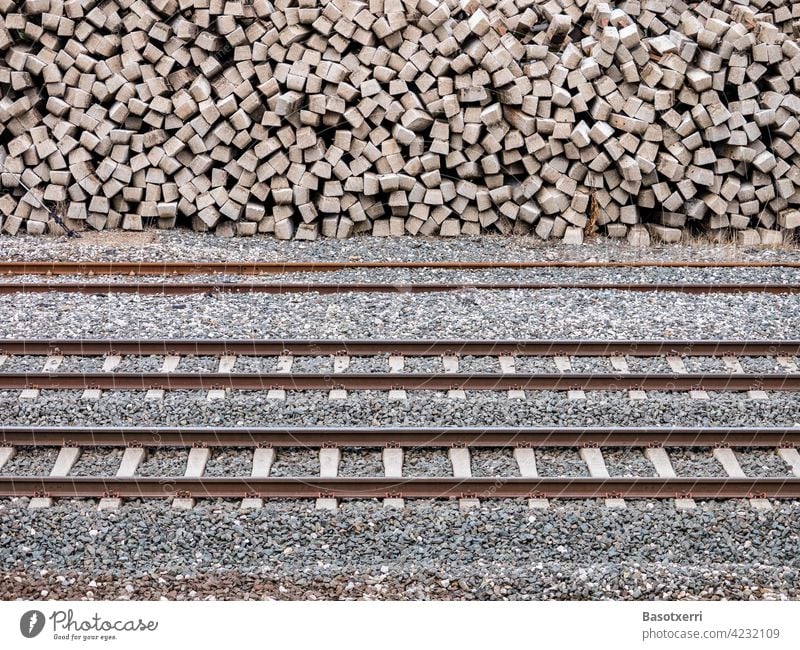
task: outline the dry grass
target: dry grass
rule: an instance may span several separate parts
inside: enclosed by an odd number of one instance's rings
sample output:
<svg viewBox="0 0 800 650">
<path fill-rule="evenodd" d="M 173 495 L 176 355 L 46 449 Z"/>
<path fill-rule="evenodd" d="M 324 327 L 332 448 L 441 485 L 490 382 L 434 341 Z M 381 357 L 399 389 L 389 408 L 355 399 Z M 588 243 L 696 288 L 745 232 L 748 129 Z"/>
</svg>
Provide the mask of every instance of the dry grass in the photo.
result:
<svg viewBox="0 0 800 650">
<path fill-rule="evenodd" d="M 587 239 L 591 239 L 596 235 L 597 231 L 596 225 L 600 210 L 599 204 L 596 198 L 595 192 L 591 192 L 590 212 L 589 219 L 584 229 L 584 237 Z"/>
<path fill-rule="evenodd" d="M 69 205 L 67 201 L 59 201 L 54 204 L 54 210 L 57 215 L 63 219 L 68 218 L 68 213 Z"/>
</svg>

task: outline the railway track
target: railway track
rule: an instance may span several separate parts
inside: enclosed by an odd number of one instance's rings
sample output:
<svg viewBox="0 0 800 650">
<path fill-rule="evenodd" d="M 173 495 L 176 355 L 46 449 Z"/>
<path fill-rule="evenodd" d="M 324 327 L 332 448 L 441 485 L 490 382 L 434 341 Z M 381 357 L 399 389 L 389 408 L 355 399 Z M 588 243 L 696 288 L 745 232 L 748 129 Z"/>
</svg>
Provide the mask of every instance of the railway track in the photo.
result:
<svg viewBox="0 0 800 650">
<path fill-rule="evenodd" d="M 629 498 L 672 498 L 683 507 L 694 499 L 748 498 L 759 507 L 769 507 L 768 499 L 800 498 L 800 427 L 298 427 L 62 427 L 0 426 L 0 471 L 19 448 L 61 448 L 49 476 L 0 475 L 0 496 L 31 498 L 36 507 L 50 504 L 55 497 L 100 498 L 101 507 L 118 507 L 123 498 L 172 499 L 183 508 L 198 498 L 240 498 L 252 506 L 268 498 L 315 498 L 327 508 L 339 498 L 384 498 L 396 503 L 405 498 L 458 498 L 462 504 L 484 498 L 527 498 L 538 507 L 549 499 L 605 498 L 609 504 Z M 793 358 L 800 355 L 800 340 L 631 340 L 627 341 L 533 340 L 522 341 L 482 340 L 401 341 L 395 340 L 84 340 L 31 339 L 0 341 L 0 366 L 20 354 L 47 357 L 42 372 L 0 372 L 0 389 L 156 390 L 160 389 L 315 390 L 705 390 L 800 390 L 800 376 Z M 627 369 L 627 357 L 665 357 L 672 369 L 686 358 L 724 356 L 730 373 L 633 373 Z M 667 448 L 711 448 L 726 468 L 728 477 L 677 476 L 670 465 Z M 547 447 L 577 448 L 589 468 L 590 476 L 538 476 L 534 450 Z M 410 449 L 447 448 L 453 468 L 453 477 L 403 477 L 403 454 Z M 733 452 L 733 448 L 773 449 L 785 460 L 795 476 L 746 477 Z M 520 476 L 474 477 L 470 468 L 470 449 L 513 448 Z M 125 449 L 115 476 L 72 477 L 68 474 L 83 450 L 97 446 Z M 657 470 L 657 476 L 609 476 L 600 447 L 643 450 Z M 270 476 L 270 466 L 282 447 L 319 450 L 320 476 Z M 353 477 L 337 475 L 341 448 L 382 448 L 385 476 Z M 189 450 L 185 476 L 136 476 L 136 468 L 149 448 Z M 253 456 L 252 476 L 203 476 L 212 449 L 250 449 Z M 168 372 L 118 372 L 123 356 L 159 355 L 172 360 Z M 233 372 L 237 356 L 276 357 L 283 366 L 278 372 Z M 737 357 L 777 357 L 788 372 L 757 374 L 744 372 Z M 220 371 L 177 372 L 181 354 L 220 357 Z M 496 357 L 500 367 L 498 373 L 459 373 L 459 356 Z M 388 355 L 390 372 L 348 372 L 350 357 Z M 103 372 L 60 372 L 58 366 L 68 356 L 104 358 Z M 575 373 L 569 366 L 571 357 L 607 357 L 613 372 Z M 515 357 L 550 357 L 560 372 L 515 372 Z M 292 358 L 330 356 L 333 362 L 331 372 L 292 372 Z M 441 372 L 404 373 L 404 357 L 442 357 Z"/>
<path fill-rule="evenodd" d="M 638 269 L 657 268 L 685 268 L 698 269 L 721 268 L 800 268 L 800 262 L 790 261 L 771 262 L 755 261 L 721 261 L 717 262 L 697 261 L 635 261 L 482 261 L 476 262 L 454 261 L 334 261 L 220 262 L 104 262 L 8 261 L 0 262 L 0 274 L 13 275 L 190 275 L 210 274 L 253 275 L 299 272 L 326 272 L 356 269 L 434 269 L 459 271 L 505 269 L 517 270 L 540 269 L 634 268 Z"/>
<path fill-rule="evenodd" d="M 85 282 L 0 282 L 0 294 L 35 293 L 55 292 L 93 295 L 102 294 L 173 295 L 206 295 L 236 293 L 290 294 L 295 293 L 339 294 L 350 293 L 388 293 L 392 294 L 435 293 L 459 291 L 563 290 L 627 291 L 640 292 L 673 292 L 687 294 L 730 294 L 753 293 L 786 295 L 800 293 L 800 284 L 743 282 L 739 283 L 640 282 L 581 282 L 559 281 L 479 282 L 233 282 L 177 282 L 99 281 Z"/>
<path fill-rule="evenodd" d="M 459 278 L 453 281 L 419 281 L 404 279 L 397 281 L 297 281 L 235 280 L 236 276 L 314 273 L 360 270 L 429 270 L 452 271 L 523 270 L 630 269 L 800 269 L 800 262 L 732 262 L 560 261 L 504 261 L 486 262 L 439 261 L 433 262 L 403 261 L 273 262 L 231 263 L 199 262 L 13 262 L 0 262 L 0 276 L 77 276 L 78 280 L 52 281 L 0 282 L 0 293 L 40 293 L 53 291 L 88 294 L 133 293 L 144 295 L 179 295 L 233 293 L 307 293 L 334 294 L 356 292 L 387 293 L 421 293 L 472 290 L 541 290 L 564 289 L 633 291 L 641 292 L 666 291 L 694 294 L 725 293 L 751 293 L 792 294 L 800 290 L 793 282 L 781 282 L 603 281 L 581 281 L 544 279 L 492 281 Z M 173 278 L 185 275 L 211 276 L 184 283 Z M 138 276 L 162 276 L 157 282 L 125 279 Z"/>
<path fill-rule="evenodd" d="M 546 507 L 545 499 L 578 499 L 672 498 L 683 507 L 693 507 L 692 499 L 749 498 L 759 507 L 769 507 L 765 499 L 800 498 L 800 458 L 795 447 L 800 441 L 800 429 L 781 427 L 720 428 L 716 427 L 488 427 L 305 427 L 283 428 L 170 427 L 68 427 L 0 426 L 0 472 L 19 447 L 62 447 L 49 476 L 0 475 L 0 497 L 34 497 L 33 507 L 50 506 L 54 497 L 100 498 L 105 507 L 119 507 L 122 498 L 172 498 L 182 507 L 192 506 L 196 498 L 242 498 L 246 507 L 259 506 L 264 498 L 318 498 L 328 505 L 338 498 L 380 498 L 397 500 L 407 498 L 528 498 L 536 501 L 535 507 Z M 677 476 L 671 466 L 666 449 L 684 447 L 713 447 L 729 475 L 725 477 Z M 536 449 L 567 446 L 579 448 L 591 476 L 539 476 L 536 469 Z M 403 477 L 403 453 L 410 448 L 448 448 L 454 476 Z M 732 448 L 775 448 L 795 476 L 745 477 Z M 470 449 L 513 448 L 521 476 L 474 477 L 471 470 Z M 142 477 L 135 474 L 148 448 L 189 449 L 185 476 Z M 269 476 L 277 452 L 286 446 L 319 450 L 320 476 Z M 96 447 L 125 447 L 115 476 L 81 477 L 68 475 L 83 450 Z M 600 447 L 642 449 L 658 476 L 609 476 Z M 352 477 L 337 475 L 342 448 L 382 447 L 384 476 Z M 232 448 L 252 448 L 252 476 L 204 476 L 211 450 Z"/>
<path fill-rule="evenodd" d="M 454 340 L 429 341 L 319 340 L 72 340 L 0 340 L 0 370 L 13 355 L 49 355 L 42 371 L 0 371 L 0 389 L 171 390 L 416 390 L 456 391 L 473 390 L 534 390 L 575 391 L 591 390 L 734 391 L 800 391 L 800 374 L 792 357 L 800 354 L 800 341 L 782 340 L 742 341 L 706 340 L 662 341 Z M 123 355 L 163 355 L 172 362 L 157 372 L 118 372 Z M 64 356 L 104 356 L 113 364 L 97 371 L 59 371 Z M 270 372 L 234 372 L 236 356 L 277 357 L 284 365 Z M 205 355 L 227 360 L 218 371 L 179 372 L 180 355 Z M 736 356 L 776 356 L 785 371 L 769 373 L 748 373 L 738 363 Z M 389 372 L 349 372 L 350 356 L 389 355 Z M 682 358 L 725 356 L 729 372 L 688 372 Z M 333 368 L 320 372 L 292 372 L 292 357 L 333 355 Z M 459 357 L 465 355 L 497 357 L 499 372 L 459 372 Z M 667 357 L 671 372 L 630 372 L 625 357 Z M 554 372 L 516 372 L 514 358 L 528 356 L 554 357 Z M 406 356 L 442 356 L 442 372 L 405 372 L 404 365 Z M 584 356 L 609 357 L 609 372 L 573 372 L 570 358 Z"/>
</svg>

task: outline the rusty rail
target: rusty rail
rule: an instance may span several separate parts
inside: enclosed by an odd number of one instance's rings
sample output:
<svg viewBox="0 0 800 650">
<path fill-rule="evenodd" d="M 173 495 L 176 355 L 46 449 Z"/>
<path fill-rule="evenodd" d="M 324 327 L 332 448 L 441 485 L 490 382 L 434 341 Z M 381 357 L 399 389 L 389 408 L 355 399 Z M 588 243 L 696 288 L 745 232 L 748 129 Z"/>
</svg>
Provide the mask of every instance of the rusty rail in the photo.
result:
<svg viewBox="0 0 800 650">
<path fill-rule="evenodd" d="M 0 426 L 0 446 L 96 446 L 191 447 L 195 445 L 214 447 L 417 447 L 575 447 L 592 446 L 615 447 L 711 447 L 715 446 L 756 447 L 800 446 L 800 427 L 114 427 L 92 426 L 67 427 L 45 426 Z"/>
<path fill-rule="evenodd" d="M 537 497 L 579 499 L 608 497 L 612 495 L 624 498 L 674 498 L 678 496 L 705 499 L 760 497 L 783 499 L 800 497 L 800 479 L 796 478 L 535 478 L 414 478 L 404 479 L 382 478 L 325 478 L 311 477 L 265 478 L 238 477 L 234 478 L 120 478 L 0 477 L 0 497 L 43 496 L 74 498 L 111 496 L 140 498 L 171 498 L 177 496 L 203 498 L 233 498 L 256 497 L 285 498 L 312 498 L 322 496 L 340 498 L 382 498 L 387 496 L 409 498 L 454 498 L 468 496 L 491 498 Z"/>
<path fill-rule="evenodd" d="M 752 261 L 720 261 L 716 262 L 696 261 L 541 261 L 535 260 L 515 261 L 499 260 L 495 261 L 323 261 L 227 262 L 192 261 L 188 262 L 106 262 L 10 261 L 0 262 L 0 274 L 25 275 L 75 275 L 84 274 L 107 275 L 117 274 L 150 275 L 226 274 L 237 275 L 271 274 L 295 272 L 325 272 L 367 268 L 392 269 L 490 270 L 495 269 L 516 269 L 639 268 L 800 268 L 800 261 L 780 261 L 774 262 Z"/>
<path fill-rule="evenodd" d="M 292 355 L 297 356 L 347 355 L 352 356 L 393 355 L 420 356 L 457 355 L 490 356 L 608 356 L 616 355 L 642 357 L 673 355 L 678 356 L 800 356 L 800 340 L 507 340 L 392 340 L 276 339 L 102 339 L 92 340 L 32 339 L 0 340 L 0 354 L 25 355 L 43 355 L 54 354 L 92 356 L 112 354 L 129 355 L 163 355 L 167 354 L 213 356 L 224 355 L 259 356 Z"/>
<path fill-rule="evenodd" d="M 689 294 L 738 293 L 792 294 L 800 293 L 800 284 L 762 283 L 716 283 L 656 282 L 652 283 L 600 282 L 538 282 L 534 281 L 485 283 L 479 282 L 366 283 L 352 282 L 297 283 L 291 282 L 197 282 L 193 283 L 123 282 L 94 281 L 90 282 L 0 282 L 0 294 L 57 292 L 95 295 L 99 294 L 130 293 L 142 295 L 181 295 L 235 293 L 260 293 L 277 294 L 300 293 L 337 294 L 352 292 L 403 294 L 458 291 L 511 290 L 605 290 L 644 292 L 673 292 Z"/>
<path fill-rule="evenodd" d="M 285 389 L 290 390 L 328 390 L 338 388 L 352 390 L 389 390 L 399 388 L 414 390 L 448 390 L 453 389 L 476 390 L 663 390 L 667 391 L 704 390 L 735 391 L 758 390 L 788 391 L 800 390 L 800 373 L 751 374 L 747 373 L 679 373 L 667 374 L 637 373 L 623 374 L 601 373 L 528 373 L 505 374 L 483 373 L 339 373 L 227 373 L 205 372 L 137 373 L 98 372 L 90 373 L 45 372 L 0 372 L 0 389 L 38 388 L 43 389 L 68 389 L 143 390 L 149 389 L 192 390 L 224 389 L 243 390 Z"/>
</svg>

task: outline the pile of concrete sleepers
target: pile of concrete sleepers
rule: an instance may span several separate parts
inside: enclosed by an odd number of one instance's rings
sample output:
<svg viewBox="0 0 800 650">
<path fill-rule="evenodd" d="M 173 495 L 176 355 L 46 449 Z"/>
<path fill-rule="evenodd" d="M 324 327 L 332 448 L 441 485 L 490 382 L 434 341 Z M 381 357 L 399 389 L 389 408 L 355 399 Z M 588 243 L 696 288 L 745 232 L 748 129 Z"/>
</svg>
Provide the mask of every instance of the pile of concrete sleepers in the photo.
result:
<svg viewBox="0 0 800 650">
<path fill-rule="evenodd" d="M 0 216 L 4 233 L 55 231 L 51 207 L 75 230 L 187 225 L 226 236 L 271 233 L 280 238 L 346 237 L 363 231 L 379 235 L 514 233 L 579 242 L 592 231 L 637 242 L 679 240 L 687 231 L 754 244 L 783 243 L 800 225 L 800 2 L 781 0 L 617 0 L 288 0 L 243 2 L 216 0 L 0 0 Z"/>
</svg>

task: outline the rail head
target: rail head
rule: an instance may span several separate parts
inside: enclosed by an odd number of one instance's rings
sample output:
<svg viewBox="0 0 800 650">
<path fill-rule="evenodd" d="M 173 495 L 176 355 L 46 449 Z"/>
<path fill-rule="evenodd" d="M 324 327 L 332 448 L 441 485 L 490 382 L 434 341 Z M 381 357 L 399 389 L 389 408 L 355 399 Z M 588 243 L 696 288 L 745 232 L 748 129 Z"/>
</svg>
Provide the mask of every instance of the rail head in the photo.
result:
<svg viewBox="0 0 800 650">
<path fill-rule="evenodd" d="M 604 498 L 613 495 L 623 498 L 674 498 L 687 495 L 701 499 L 758 498 L 792 499 L 800 498 L 800 478 L 708 478 L 704 477 L 670 478 L 633 477 L 625 478 L 554 478 L 430 478 L 331 478 L 309 477 L 256 478 L 250 477 L 203 478 L 171 477 L 131 478 L 109 477 L 99 478 L 36 476 L 31 477 L 3 476 L 0 480 L 0 497 L 30 497 L 44 495 L 52 497 L 79 498 L 100 498 L 110 493 L 126 498 L 171 498 L 188 495 L 194 498 L 247 498 L 253 496 L 275 498 L 316 498 L 323 495 L 335 498 L 385 498 L 390 495 L 406 498 L 461 498 L 468 495 L 480 498 L 529 498 L 580 499 Z"/>
</svg>

